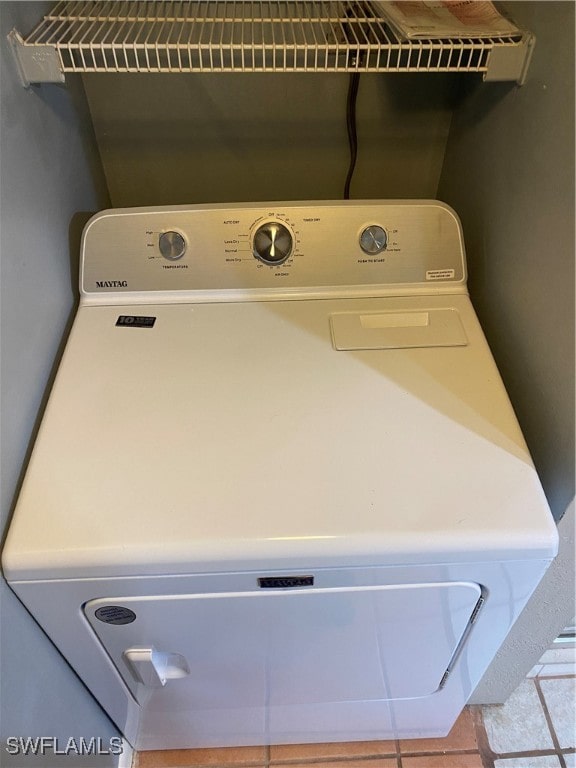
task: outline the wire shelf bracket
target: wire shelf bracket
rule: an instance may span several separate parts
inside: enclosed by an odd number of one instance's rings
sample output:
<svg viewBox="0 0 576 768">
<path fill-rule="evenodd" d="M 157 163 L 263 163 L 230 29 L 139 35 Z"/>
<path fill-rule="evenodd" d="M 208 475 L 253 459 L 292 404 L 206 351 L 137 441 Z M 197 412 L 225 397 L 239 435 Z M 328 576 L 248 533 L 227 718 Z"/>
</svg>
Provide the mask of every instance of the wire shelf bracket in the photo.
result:
<svg viewBox="0 0 576 768">
<path fill-rule="evenodd" d="M 27 88 L 33 83 L 65 83 L 65 77 L 57 47 L 50 45 L 43 45 L 33 46 L 27 45 L 17 30 L 13 29 L 8 33 L 7 38 L 14 56 L 19 77 L 23 86 Z"/>
<path fill-rule="evenodd" d="M 533 33 L 525 32 L 517 47 L 504 49 L 499 47 L 494 47 L 489 54 L 484 80 L 488 82 L 507 81 L 515 81 L 519 85 L 524 85 L 537 38 Z"/>
<path fill-rule="evenodd" d="M 511 37 L 408 40 L 400 39 L 368 0 L 258 0 L 253 2 L 238 0 L 63 0 L 24 38 L 14 29 L 8 36 L 22 82 L 26 86 L 35 83 L 64 83 L 65 73 L 144 72 L 177 73 L 198 72 L 480 72 L 486 81 L 525 81 L 535 39 L 530 32 L 522 32 Z"/>
</svg>

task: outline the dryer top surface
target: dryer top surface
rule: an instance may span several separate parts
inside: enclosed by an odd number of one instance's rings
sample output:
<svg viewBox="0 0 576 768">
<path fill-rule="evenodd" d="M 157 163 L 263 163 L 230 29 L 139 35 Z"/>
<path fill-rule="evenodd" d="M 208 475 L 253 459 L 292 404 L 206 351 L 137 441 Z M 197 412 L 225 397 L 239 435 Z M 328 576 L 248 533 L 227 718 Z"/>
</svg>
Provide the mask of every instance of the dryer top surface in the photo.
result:
<svg viewBox="0 0 576 768">
<path fill-rule="evenodd" d="M 80 307 L 31 458 L 5 550 L 4 567 L 9 580 L 160 574 L 233 570 L 480 561 L 553 557 L 558 534 L 509 401 L 467 295 L 430 296 L 309 300 Z M 153 325 L 124 324 L 118 317 L 155 317 Z"/>
</svg>

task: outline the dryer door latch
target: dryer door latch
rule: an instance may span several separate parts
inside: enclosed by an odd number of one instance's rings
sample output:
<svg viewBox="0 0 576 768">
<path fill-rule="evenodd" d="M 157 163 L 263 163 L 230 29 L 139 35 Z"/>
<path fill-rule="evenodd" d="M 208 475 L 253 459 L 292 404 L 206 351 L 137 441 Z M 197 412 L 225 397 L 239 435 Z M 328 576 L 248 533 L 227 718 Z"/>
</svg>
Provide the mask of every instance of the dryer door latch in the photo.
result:
<svg viewBox="0 0 576 768">
<path fill-rule="evenodd" d="M 187 661 L 181 654 L 158 651 L 152 647 L 146 648 L 131 648 L 124 651 L 123 656 L 136 681 L 149 687 L 163 687 L 169 679 L 175 679 L 187 676 L 190 672 Z"/>
</svg>

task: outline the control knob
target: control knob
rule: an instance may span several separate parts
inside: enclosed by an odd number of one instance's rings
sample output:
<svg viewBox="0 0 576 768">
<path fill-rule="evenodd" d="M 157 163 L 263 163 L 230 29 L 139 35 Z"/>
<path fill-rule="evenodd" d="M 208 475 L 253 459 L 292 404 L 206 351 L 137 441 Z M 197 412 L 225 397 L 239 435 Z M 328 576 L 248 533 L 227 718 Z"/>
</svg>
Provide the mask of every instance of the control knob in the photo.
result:
<svg viewBox="0 0 576 768">
<path fill-rule="evenodd" d="M 368 254 L 374 255 L 379 253 L 386 249 L 387 243 L 387 233 L 380 225 L 370 225 L 363 230 L 360 236 L 360 245 L 363 251 Z"/>
<path fill-rule="evenodd" d="M 291 255 L 293 248 L 293 240 L 292 235 L 286 226 L 276 221 L 271 221 L 261 225 L 256 231 L 253 238 L 253 255 L 265 264 L 274 265 L 279 265 L 286 261 Z"/>
<path fill-rule="evenodd" d="M 159 250 L 163 257 L 171 261 L 174 261 L 180 259 L 186 251 L 186 241 L 181 233 L 174 231 L 167 231 L 160 234 L 159 239 Z"/>
</svg>

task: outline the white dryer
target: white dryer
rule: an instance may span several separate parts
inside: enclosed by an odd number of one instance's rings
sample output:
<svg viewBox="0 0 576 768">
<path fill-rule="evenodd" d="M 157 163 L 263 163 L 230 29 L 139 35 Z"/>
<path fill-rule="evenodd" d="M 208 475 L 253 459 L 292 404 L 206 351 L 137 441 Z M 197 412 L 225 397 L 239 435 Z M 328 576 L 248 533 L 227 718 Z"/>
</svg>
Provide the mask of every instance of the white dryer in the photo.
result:
<svg viewBox="0 0 576 768">
<path fill-rule="evenodd" d="M 4 550 L 3 565 L 8 582 L 136 749 L 445 736 L 557 551 L 557 532 L 530 456 L 467 293 L 464 249 L 459 221 L 449 207 L 433 201 L 352 201 L 198 206 L 111 210 L 98 214 L 87 224 L 82 243 L 81 301 L 37 439 Z"/>
</svg>

